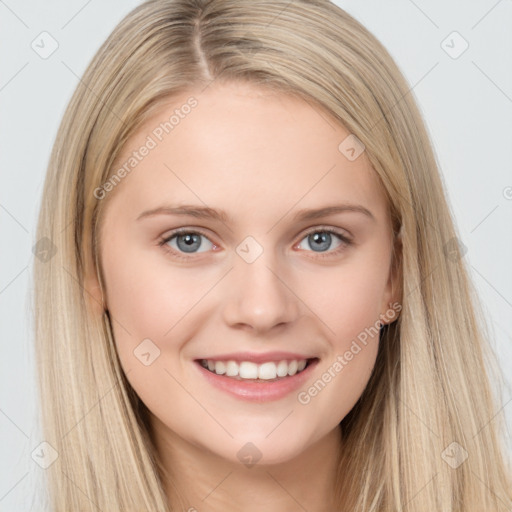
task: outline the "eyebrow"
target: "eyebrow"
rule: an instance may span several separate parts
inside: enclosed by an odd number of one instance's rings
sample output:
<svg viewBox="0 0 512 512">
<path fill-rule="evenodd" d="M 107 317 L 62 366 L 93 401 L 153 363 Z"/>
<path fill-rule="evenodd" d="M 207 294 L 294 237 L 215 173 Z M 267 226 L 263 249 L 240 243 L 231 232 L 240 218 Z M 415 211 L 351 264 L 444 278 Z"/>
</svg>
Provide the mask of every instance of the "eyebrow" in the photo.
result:
<svg viewBox="0 0 512 512">
<path fill-rule="evenodd" d="M 164 205 L 159 207 L 142 212 L 137 218 L 137 221 L 141 219 L 158 215 L 166 215 L 189 216 L 204 219 L 213 219 L 222 222 L 229 222 L 229 215 L 223 210 L 219 210 L 207 207 L 191 205 L 182 205 L 178 206 Z M 293 217 L 293 221 L 308 221 L 340 213 L 351 212 L 360 213 L 375 221 L 376 219 L 372 212 L 363 206 L 357 204 L 343 203 L 345 204 L 333 205 L 315 209 L 300 209 Z"/>
</svg>

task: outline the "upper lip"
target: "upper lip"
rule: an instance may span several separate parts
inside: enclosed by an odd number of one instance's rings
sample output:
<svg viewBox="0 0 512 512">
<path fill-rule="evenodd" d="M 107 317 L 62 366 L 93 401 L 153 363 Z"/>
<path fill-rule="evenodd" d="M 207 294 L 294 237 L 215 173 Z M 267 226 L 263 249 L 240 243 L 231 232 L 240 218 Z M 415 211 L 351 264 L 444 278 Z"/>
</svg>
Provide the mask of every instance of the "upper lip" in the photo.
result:
<svg viewBox="0 0 512 512">
<path fill-rule="evenodd" d="M 267 362 L 278 362 L 284 360 L 306 360 L 315 358 L 316 357 L 302 354 L 280 351 L 274 351 L 263 353 L 245 352 L 229 353 L 206 357 L 201 358 L 197 360 L 227 361 L 232 360 L 238 362 L 248 361 L 249 362 L 253 362 L 257 364 Z"/>
</svg>

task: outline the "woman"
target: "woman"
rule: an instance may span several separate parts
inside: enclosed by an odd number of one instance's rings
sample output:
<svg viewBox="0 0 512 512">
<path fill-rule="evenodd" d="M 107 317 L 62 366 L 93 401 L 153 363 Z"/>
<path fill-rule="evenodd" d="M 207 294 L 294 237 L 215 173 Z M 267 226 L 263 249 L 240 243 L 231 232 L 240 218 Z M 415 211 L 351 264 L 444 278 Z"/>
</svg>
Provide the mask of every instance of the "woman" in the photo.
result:
<svg viewBox="0 0 512 512">
<path fill-rule="evenodd" d="M 407 85 L 388 53 L 364 27 L 335 5 L 324 1 L 269 2 L 152 0 L 136 8 L 115 29 L 93 59 L 69 105 L 56 140 L 43 193 L 38 235 L 49 237 L 58 250 L 48 262 L 35 261 L 36 340 L 45 438 L 59 455 L 48 470 L 53 510 L 245 510 L 456 511 L 507 510 L 512 506 L 509 475 L 503 459 L 485 360 L 490 355 L 427 133 Z"/>
</svg>

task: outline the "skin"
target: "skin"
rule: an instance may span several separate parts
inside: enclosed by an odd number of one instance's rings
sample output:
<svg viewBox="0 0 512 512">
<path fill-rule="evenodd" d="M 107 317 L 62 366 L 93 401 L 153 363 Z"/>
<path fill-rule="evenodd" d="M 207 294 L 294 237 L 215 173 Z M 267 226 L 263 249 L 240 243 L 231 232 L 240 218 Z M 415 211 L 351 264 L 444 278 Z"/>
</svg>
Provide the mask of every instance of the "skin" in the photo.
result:
<svg viewBox="0 0 512 512">
<path fill-rule="evenodd" d="M 165 467 L 190 510 L 295 511 L 299 505 L 310 511 L 331 510 L 337 450 L 342 449 L 339 424 L 363 392 L 373 369 L 378 349 L 378 336 L 368 338 L 368 344 L 307 404 L 299 403 L 296 391 L 277 401 L 257 403 L 240 400 L 212 387 L 198 371 L 194 359 L 234 351 L 264 352 L 278 349 L 314 355 L 321 360 L 301 390 L 306 390 L 347 351 L 358 335 L 385 315 L 396 298 L 396 279 L 391 270 L 392 232 L 386 197 L 364 152 L 352 162 L 337 148 L 350 132 L 310 102 L 242 83 L 216 84 L 203 91 L 194 90 L 173 98 L 134 135 L 119 158 L 121 164 L 151 133 L 193 94 L 199 104 L 136 167 L 111 193 L 101 229 L 100 259 L 105 280 L 104 301 L 111 315 L 117 351 L 129 381 L 150 412 L 154 439 Z M 177 215 L 138 216 L 144 211 L 166 204 L 189 204 L 225 210 L 231 218 L 228 222 Z M 293 221 L 297 210 L 342 203 L 360 204 L 372 212 L 374 219 L 361 213 L 347 211 L 304 222 Z M 176 238 L 159 247 L 158 242 L 179 227 L 204 230 L 201 247 L 183 259 Z M 333 234 L 327 250 L 319 250 L 307 236 L 308 227 L 320 233 L 328 226 L 351 238 L 352 244 L 346 246 Z M 251 235 L 264 251 L 252 264 L 239 257 L 235 249 L 247 236 Z M 160 349 L 160 356 L 146 367 L 133 352 L 147 337 Z M 248 441 L 254 444 L 263 456 L 253 468 L 243 465 L 236 454 Z M 87 286 L 98 293 L 98 283 L 91 275 Z M 165 484 L 171 505 L 174 501 L 168 480 Z"/>
</svg>

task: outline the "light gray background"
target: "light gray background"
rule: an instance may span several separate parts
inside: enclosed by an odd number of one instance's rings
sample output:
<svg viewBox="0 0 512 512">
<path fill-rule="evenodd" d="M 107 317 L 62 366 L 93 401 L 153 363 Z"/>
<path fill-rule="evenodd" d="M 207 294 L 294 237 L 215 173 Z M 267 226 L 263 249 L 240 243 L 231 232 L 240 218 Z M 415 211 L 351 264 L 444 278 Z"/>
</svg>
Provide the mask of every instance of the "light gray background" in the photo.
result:
<svg viewBox="0 0 512 512">
<path fill-rule="evenodd" d="M 512 0 L 490 0 L 456 1 L 432 0 L 352 1 L 336 1 L 378 37 L 394 57 L 411 85 L 432 137 L 461 239 L 467 250 L 466 257 L 492 329 L 494 347 L 510 386 L 512 371 L 512 170 Z M 65 107 L 86 66 L 99 46 L 123 16 L 140 2 L 133 0 L 66 0 L 28 1 L 0 0 L 0 53 L 2 61 L 0 77 L 0 138 L 1 142 L 0 225 L 2 243 L 0 273 L 1 384 L 0 389 L 0 511 L 25 511 L 35 499 L 34 510 L 42 510 L 41 497 L 33 497 L 43 471 L 31 458 L 31 453 L 41 442 L 36 419 L 36 391 L 33 378 L 32 320 L 30 314 L 31 269 L 37 212 L 50 150 Z M 59 43 L 56 51 L 45 60 L 30 46 L 45 30 Z M 507 416 L 509 457 L 511 453 L 512 394 L 508 388 L 503 391 L 502 409 Z M 457 58 L 452 58 L 465 44 L 453 31 L 457 31 L 470 46 Z"/>
</svg>

